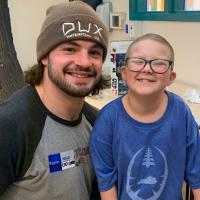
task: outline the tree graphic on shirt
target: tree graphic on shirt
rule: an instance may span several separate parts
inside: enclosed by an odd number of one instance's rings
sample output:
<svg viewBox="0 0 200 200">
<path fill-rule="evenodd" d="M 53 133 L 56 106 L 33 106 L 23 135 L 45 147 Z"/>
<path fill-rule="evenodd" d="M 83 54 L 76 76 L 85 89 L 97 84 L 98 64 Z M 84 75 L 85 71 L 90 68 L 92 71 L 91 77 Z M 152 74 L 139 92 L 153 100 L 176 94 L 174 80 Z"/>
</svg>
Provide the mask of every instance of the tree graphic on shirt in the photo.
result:
<svg viewBox="0 0 200 200">
<path fill-rule="evenodd" d="M 146 152 L 145 153 L 144 160 L 142 164 L 143 165 L 147 167 L 148 168 L 153 165 L 155 165 L 155 163 L 153 157 L 152 152 L 150 148 L 147 148 Z"/>
</svg>

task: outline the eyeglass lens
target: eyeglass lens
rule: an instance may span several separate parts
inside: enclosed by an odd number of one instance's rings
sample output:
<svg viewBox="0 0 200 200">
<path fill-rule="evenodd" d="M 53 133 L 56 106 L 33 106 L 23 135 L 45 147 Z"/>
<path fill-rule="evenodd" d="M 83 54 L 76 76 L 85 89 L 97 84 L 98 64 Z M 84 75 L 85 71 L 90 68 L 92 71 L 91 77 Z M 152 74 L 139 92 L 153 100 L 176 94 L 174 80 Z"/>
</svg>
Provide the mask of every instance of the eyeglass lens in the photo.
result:
<svg viewBox="0 0 200 200">
<path fill-rule="evenodd" d="M 151 60 L 148 61 L 140 58 L 128 58 L 127 61 L 128 68 L 132 71 L 136 71 L 134 72 L 140 71 L 148 64 L 150 64 L 151 69 L 156 73 L 164 73 L 169 69 L 171 61 L 159 59 Z"/>
</svg>

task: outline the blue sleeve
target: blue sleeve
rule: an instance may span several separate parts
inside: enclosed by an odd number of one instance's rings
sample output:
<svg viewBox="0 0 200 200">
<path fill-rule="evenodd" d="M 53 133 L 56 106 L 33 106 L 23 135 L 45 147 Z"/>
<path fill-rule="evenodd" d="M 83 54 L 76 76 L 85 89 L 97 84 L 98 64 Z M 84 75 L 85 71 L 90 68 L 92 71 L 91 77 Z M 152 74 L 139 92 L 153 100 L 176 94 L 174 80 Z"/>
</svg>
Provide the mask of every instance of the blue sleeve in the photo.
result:
<svg viewBox="0 0 200 200">
<path fill-rule="evenodd" d="M 113 160 L 113 147 L 112 149 L 113 127 L 111 117 L 110 118 L 108 111 L 106 114 L 105 109 L 103 112 L 101 111 L 95 123 L 90 139 L 90 146 L 91 156 L 98 182 L 99 189 L 101 192 L 106 191 L 112 188 L 115 184 L 117 180 L 117 176 L 116 167 Z"/>
<path fill-rule="evenodd" d="M 187 138 L 186 155 L 187 153 L 186 160 L 185 179 L 192 189 L 195 189 L 200 188 L 200 135 L 197 123 L 195 121 L 191 113 L 189 112 L 188 122 L 187 127 Z"/>
</svg>

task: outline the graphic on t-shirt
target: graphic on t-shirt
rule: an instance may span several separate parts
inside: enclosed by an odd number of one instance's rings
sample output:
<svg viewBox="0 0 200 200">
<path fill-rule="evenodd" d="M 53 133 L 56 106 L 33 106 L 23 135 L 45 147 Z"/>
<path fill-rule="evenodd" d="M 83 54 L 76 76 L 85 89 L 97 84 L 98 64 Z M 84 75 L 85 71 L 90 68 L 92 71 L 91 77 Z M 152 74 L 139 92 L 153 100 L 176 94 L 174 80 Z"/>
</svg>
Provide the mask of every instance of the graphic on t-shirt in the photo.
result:
<svg viewBox="0 0 200 200">
<path fill-rule="evenodd" d="M 132 158 L 129 164 L 127 174 L 127 179 L 126 190 L 131 200 L 157 200 L 161 194 L 165 186 L 168 175 L 168 167 L 166 157 L 162 151 L 158 148 L 155 146 L 151 147 L 153 148 L 148 147 L 146 148 L 142 148 L 137 151 Z"/>
</svg>

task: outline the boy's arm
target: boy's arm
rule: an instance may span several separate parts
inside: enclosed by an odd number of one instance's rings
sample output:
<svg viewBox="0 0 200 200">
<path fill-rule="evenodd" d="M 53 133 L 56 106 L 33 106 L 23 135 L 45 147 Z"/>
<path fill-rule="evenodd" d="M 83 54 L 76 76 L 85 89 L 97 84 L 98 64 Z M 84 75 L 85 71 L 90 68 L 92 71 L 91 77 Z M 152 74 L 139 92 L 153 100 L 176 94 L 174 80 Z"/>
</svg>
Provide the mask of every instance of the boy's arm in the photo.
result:
<svg viewBox="0 0 200 200">
<path fill-rule="evenodd" d="M 110 190 L 103 192 L 99 193 L 101 194 L 101 200 L 117 200 L 117 193 L 116 188 L 114 185 Z"/>
<path fill-rule="evenodd" d="M 193 189 L 192 191 L 194 195 L 195 200 L 200 200 L 200 189 Z"/>
</svg>

